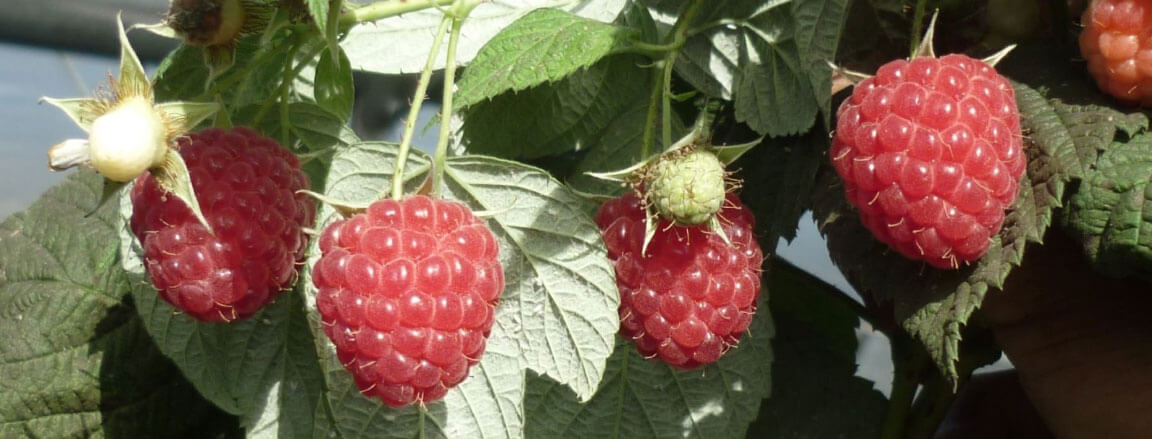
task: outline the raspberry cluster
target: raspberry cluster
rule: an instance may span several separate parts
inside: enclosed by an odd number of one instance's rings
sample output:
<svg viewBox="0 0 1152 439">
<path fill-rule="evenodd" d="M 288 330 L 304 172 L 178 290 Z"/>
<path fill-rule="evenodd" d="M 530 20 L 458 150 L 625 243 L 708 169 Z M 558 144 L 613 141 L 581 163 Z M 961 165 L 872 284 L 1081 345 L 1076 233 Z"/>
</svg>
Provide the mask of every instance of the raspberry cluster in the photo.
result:
<svg viewBox="0 0 1152 439">
<path fill-rule="evenodd" d="M 928 57 L 893 61 L 881 67 L 875 76 L 860 83 L 838 109 L 838 123 L 831 149 L 831 161 L 843 180 L 847 199 L 858 209 L 863 223 L 878 239 L 909 258 L 924 261 L 937 268 L 956 268 L 960 263 L 977 260 L 987 251 L 991 237 L 1001 229 L 1005 209 L 1013 205 L 1026 164 L 1014 91 L 1009 83 L 986 63 L 963 55 L 948 55 L 938 59 Z"/>
<path fill-rule="evenodd" d="M 324 232 L 319 243 L 323 255 L 311 271 L 318 291 L 316 302 L 327 335 L 335 345 L 339 361 L 350 371 L 362 393 L 395 407 L 438 400 L 467 377 L 469 368 L 480 360 L 493 323 L 495 306 L 504 287 L 503 272 L 498 260 L 498 245 L 491 231 L 463 204 L 415 195 L 402 201 L 384 200 L 373 203 L 366 212 L 331 224 Z"/>
<path fill-rule="evenodd" d="M 1113 96 L 1127 102 L 1152 106 L 1152 4 L 1145 0 L 1097 0 L 1092 2 L 1082 17 L 1083 30 L 1080 35 L 1080 47 L 1082 55 L 1087 61 L 1089 71 L 1101 89 Z"/>
<path fill-rule="evenodd" d="M 611 200 L 601 207 L 595 218 L 615 269 L 621 301 L 619 309 L 622 335 L 634 341 L 640 353 L 649 357 L 655 356 L 677 368 L 688 369 L 716 361 L 737 342 L 752 320 L 761 286 L 760 274 L 763 254 L 752 232 L 754 221 L 752 214 L 735 195 L 729 194 L 718 216 L 731 245 L 704 226 L 680 227 L 662 219 L 645 253 L 641 252 L 645 230 L 645 209 L 638 195 L 632 193 Z"/>
<path fill-rule="evenodd" d="M 167 194 L 149 173 L 137 178 L 131 193 L 133 208 L 130 228 L 142 243 L 147 271 L 163 299 L 199 320 L 228 322 L 250 316 L 295 282 L 296 265 L 303 257 L 308 240 L 301 228 L 312 225 L 314 204 L 296 191 L 309 188 L 308 179 L 300 170 L 297 158 L 274 141 L 244 127 L 230 130 L 208 129 L 179 138 L 179 151 L 187 166 L 200 207 L 212 230 L 207 230 L 180 199 Z"/>
</svg>

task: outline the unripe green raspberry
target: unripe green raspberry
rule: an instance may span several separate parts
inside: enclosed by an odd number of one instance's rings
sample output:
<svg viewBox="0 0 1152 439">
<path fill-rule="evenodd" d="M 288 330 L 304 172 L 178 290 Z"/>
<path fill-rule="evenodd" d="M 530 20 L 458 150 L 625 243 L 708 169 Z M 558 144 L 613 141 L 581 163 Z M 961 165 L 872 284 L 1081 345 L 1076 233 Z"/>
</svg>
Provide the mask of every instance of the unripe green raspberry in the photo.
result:
<svg viewBox="0 0 1152 439">
<path fill-rule="evenodd" d="M 701 148 L 684 153 L 676 153 L 660 159 L 652 165 L 645 178 L 648 199 L 660 215 L 681 225 L 694 225 L 706 222 L 721 209 L 726 193 L 724 164 L 712 153 Z"/>
</svg>

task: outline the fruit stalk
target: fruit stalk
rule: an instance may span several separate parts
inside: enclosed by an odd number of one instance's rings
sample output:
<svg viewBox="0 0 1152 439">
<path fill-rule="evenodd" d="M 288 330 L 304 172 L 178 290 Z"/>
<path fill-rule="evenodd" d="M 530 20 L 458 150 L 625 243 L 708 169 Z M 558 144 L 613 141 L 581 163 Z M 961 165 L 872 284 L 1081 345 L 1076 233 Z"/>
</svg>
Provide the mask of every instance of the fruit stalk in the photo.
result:
<svg viewBox="0 0 1152 439">
<path fill-rule="evenodd" d="M 910 347 L 907 338 L 890 333 L 892 358 L 894 366 L 893 381 L 889 401 L 879 437 L 883 439 L 902 439 L 906 430 L 906 425 L 919 382 L 918 375 L 919 366 L 922 359 L 914 352 L 909 352 Z"/>
<path fill-rule="evenodd" d="M 436 7 L 446 6 L 453 4 L 455 0 L 410 0 L 406 1 L 380 1 L 351 10 L 342 14 L 339 19 L 340 27 L 347 27 L 358 23 L 374 21 L 410 12 Z"/>
<path fill-rule="evenodd" d="M 443 88 L 441 123 L 437 144 L 434 154 L 431 192 L 434 198 L 438 197 L 442 181 L 451 128 L 451 121 L 453 114 L 454 83 L 456 71 L 456 53 L 462 26 L 466 17 L 479 2 L 464 0 L 456 4 L 451 15 L 452 19 L 452 27 L 448 45 Z"/>
<path fill-rule="evenodd" d="M 441 22 L 434 38 L 426 64 L 422 72 L 412 99 L 410 111 L 405 123 L 405 127 L 398 150 L 396 162 L 392 179 L 391 198 L 399 201 L 403 196 L 404 168 L 409 153 L 416 123 L 434 68 L 434 64 L 445 34 L 452 19 L 446 16 Z"/>
<path fill-rule="evenodd" d="M 662 100 L 662 135 L 665 148 L 672 143 L 671 124 L 671 107 L 670 102 L 672 73 L 674 68 L 676 57 L 686 40 L 686 35 L 690 25 L 700 10 L 704 2 L 700 0 L 694 0 L 686 5 L 686 9 L 682 13 L 674 26 L 670 36 L 674 49 L 667 53 L 664 62 Z"/>
</svg>

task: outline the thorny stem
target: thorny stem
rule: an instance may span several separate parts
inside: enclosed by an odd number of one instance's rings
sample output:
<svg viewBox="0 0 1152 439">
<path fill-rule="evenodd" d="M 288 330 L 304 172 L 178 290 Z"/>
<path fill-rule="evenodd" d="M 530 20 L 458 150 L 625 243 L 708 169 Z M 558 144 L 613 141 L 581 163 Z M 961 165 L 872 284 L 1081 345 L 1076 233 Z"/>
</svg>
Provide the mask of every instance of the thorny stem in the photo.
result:
<svg viewBox="0 0 1152 439">
<path fill-rule="evenodd" d="M 452 12 L 452 29 L 450 34 L 445 67 L 441 113 L 441 125 L 433 160 L 433 175 L 431 193 L 433 197 L 438 197 L 440 192 L 451 129 L 451 125 L 453 113 L 454 84 L 456 69 L 456 57 L 457 47 L 463 23 L 465 19 L 472 9 L 480 3 L 476 0 L 462 0 L 454 5 Z"/>
<path fill-rule="evenodd" d="M 900 439 L 904 438 L 910 413 L 919 382 L 919 377 L 924 361 L 923 354 L 906 339 L 890 334 L 894 370 L 892 387 L 887 408 L 879 437 L 883 439 Z"/>
<path fill-rule="evenodd" d="M 300 65 L 293 69 L 292 63 L 300 49 L 303 43 L 301 40 L 296 40 L 290 47 L 286 59 L 284 70 L 284 76 L 279 87 L 279 95 L 286 95 L 285 90 L 291 86 L 292 80 L 303 68 L 308 62 L 311 56 L 301 61 Z M 263 118 L 271 108 L 272 104 L 277 102 L 277 100 L 267 100 L 259 109 L 253 118 L 252 125 L 258 125 Z"/>
<path fill-rule="evenodd" d="M 289 117 L 288 113 L 289 105 L 289 97 L 291 89 L 291 84 L 298 73 L 296 69 L 285 69 L 280 89 L 280 102 L 279 106 L 280 120 L 280 144 L 288 147 Z M 312 57 L 312 55 L 300 61 L 300 66 L 307 65 Z"/>
<path fill-rule="evenodd" d="M 672 74 L 676 58 L 686 39 L 686 33 L 705 1 L 700 0 L 693 0 L 677 21 L 672 30 L 673 43 L 678 49 L 669 52 L 666 58 L 664 68 L 664 75 L 662 127 L 663 140 L 665 147 L 672 144 L 671 121 L 671 107 L 670 103 Z"/>
<path fill-rule="evenodd" d="M 663 90 L 661 82 L 663 78 L 662 62 L 659 62 L 655 65 L 662 68 L 654 68 L 653 72 L 652 83 L 652 88 L 648 105 L 648 110 L 646 115 L 641 148 L 641 160 L 645 159 L 651 154 L 653 139 L 653 128 L 657 114 L 659 113 L 659 105 Z"/>
<path fill-rule="evenodd" d="M 664 58 L 655 65 L 661 67 L 660 74 L 654 75 L 656 82 L 653 86 L 649 110 L 644 133 L 642 148 L 642 159 L 646 158 L 651 153 L 652 137 L 652 123 L 655 116 L 655 105 L 658 98 L 661 102 L 662 136 L 664 148 L 672 144 L 671 121 L 671 79 L 676 57 L 686 40 L 686 36 L 690 25 L 704 4 L 704 0 L 692 0 L 684 5 L 675 24 L 663 44 L 651 46 L 665 51 Z"/>
<path fill-rule="evenodd" d="M 441 22 L 435 36 L 424 68 L 419 79 L 417 87 L 411 102 L 411 106 L 399 147 L 394 172 L 392 179 L 391 198 L 398 200 L 403 197 L 404 167 L 409 154 L 416 123 L 434 68 L 435 61 L 444 37 L 452 18 L 445 16 Z"/>
<path fill-rule="evenodd" d="M 358 23 L 374 21 L 410 12 L 453 4 L 455 0 L 409 0 L 403 1 L 392 0 L 388 1 L 380 1 L 347 11 L 340 16 L 339 21 L 340 27 L 349 26 Z"/>
<path fill-rule="evenodd" d="M 911 421 L 905 436 L 912 439 L 929 438 L 933 437 L 936 431 L 951 407 L 957 396 L 948 381 L 938 374 L 933 374 L 933 378 L 927 382 L 912 408 L 912 414 Z"/>
<path fill-rule="evenodd" d="M 926 6 L 927 0 L 918 0 L 915 7 L 910 38 L 911 42 L 911 49 L 910 56 L 915 57 L 920 44 L 923 32 L 923 24 L 926 11 Z"/>
</svg>

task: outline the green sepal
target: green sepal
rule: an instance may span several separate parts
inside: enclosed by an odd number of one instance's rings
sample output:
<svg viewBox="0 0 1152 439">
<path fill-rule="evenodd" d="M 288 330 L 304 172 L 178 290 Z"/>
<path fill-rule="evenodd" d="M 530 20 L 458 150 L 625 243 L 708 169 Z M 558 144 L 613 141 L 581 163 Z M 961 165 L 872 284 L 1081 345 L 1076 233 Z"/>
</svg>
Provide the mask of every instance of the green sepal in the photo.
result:
<svg viewBox="0 0 1152 439">
<path fill-rule="evenodd" d="M 723 164 L 728 165 L 734 162 L 738 159 L 745 153 L 761 143 L 765 137 L 762 137 L 747 143 L 732 145 L 715 145 L 711 147 L 712 151 Z"/>
<path fill-rule="evenodd" d="M 119 97 L 138 96 L 151 100 L 153 96 L 151 84 L 139 59 L 128 40 L 121 16 L 123 14 L 117 13 L 117 28 L 121 45 L 121 57 L 116 91 Z"/>
<path fill-rule="evenodd" d="M 54 106 L 65 112 L 69 117 L 75 123 L 86 132 L 89 132 L 92 124 L 97 118 L 103 114 L 102 108 L 106 107 L 101 101 L 91 98 L 76 98 L 60 99 L 45 97 L 40 100 Z"/>
<path fill-rule="evenodd" d="M 192 130 L 203 121 L 215 114 L 221 109 L 221 105 L 215 102 L 168 102 L 155 105 L 159 111 L 163 112 L 171 130 L 178 133 L 184 133 Z"/>
<path fill-rule="evenodd" d="M 197 219 L 212 234 L 212 228 L 204 216 L 197 199 L 190 177 L 189 171 L 183 159 L 175 149 L 169 149 L 162 166 L 151 169 L 152 174 L 165 192 L 175 196 L 185 203 Z"/>
</svg>

